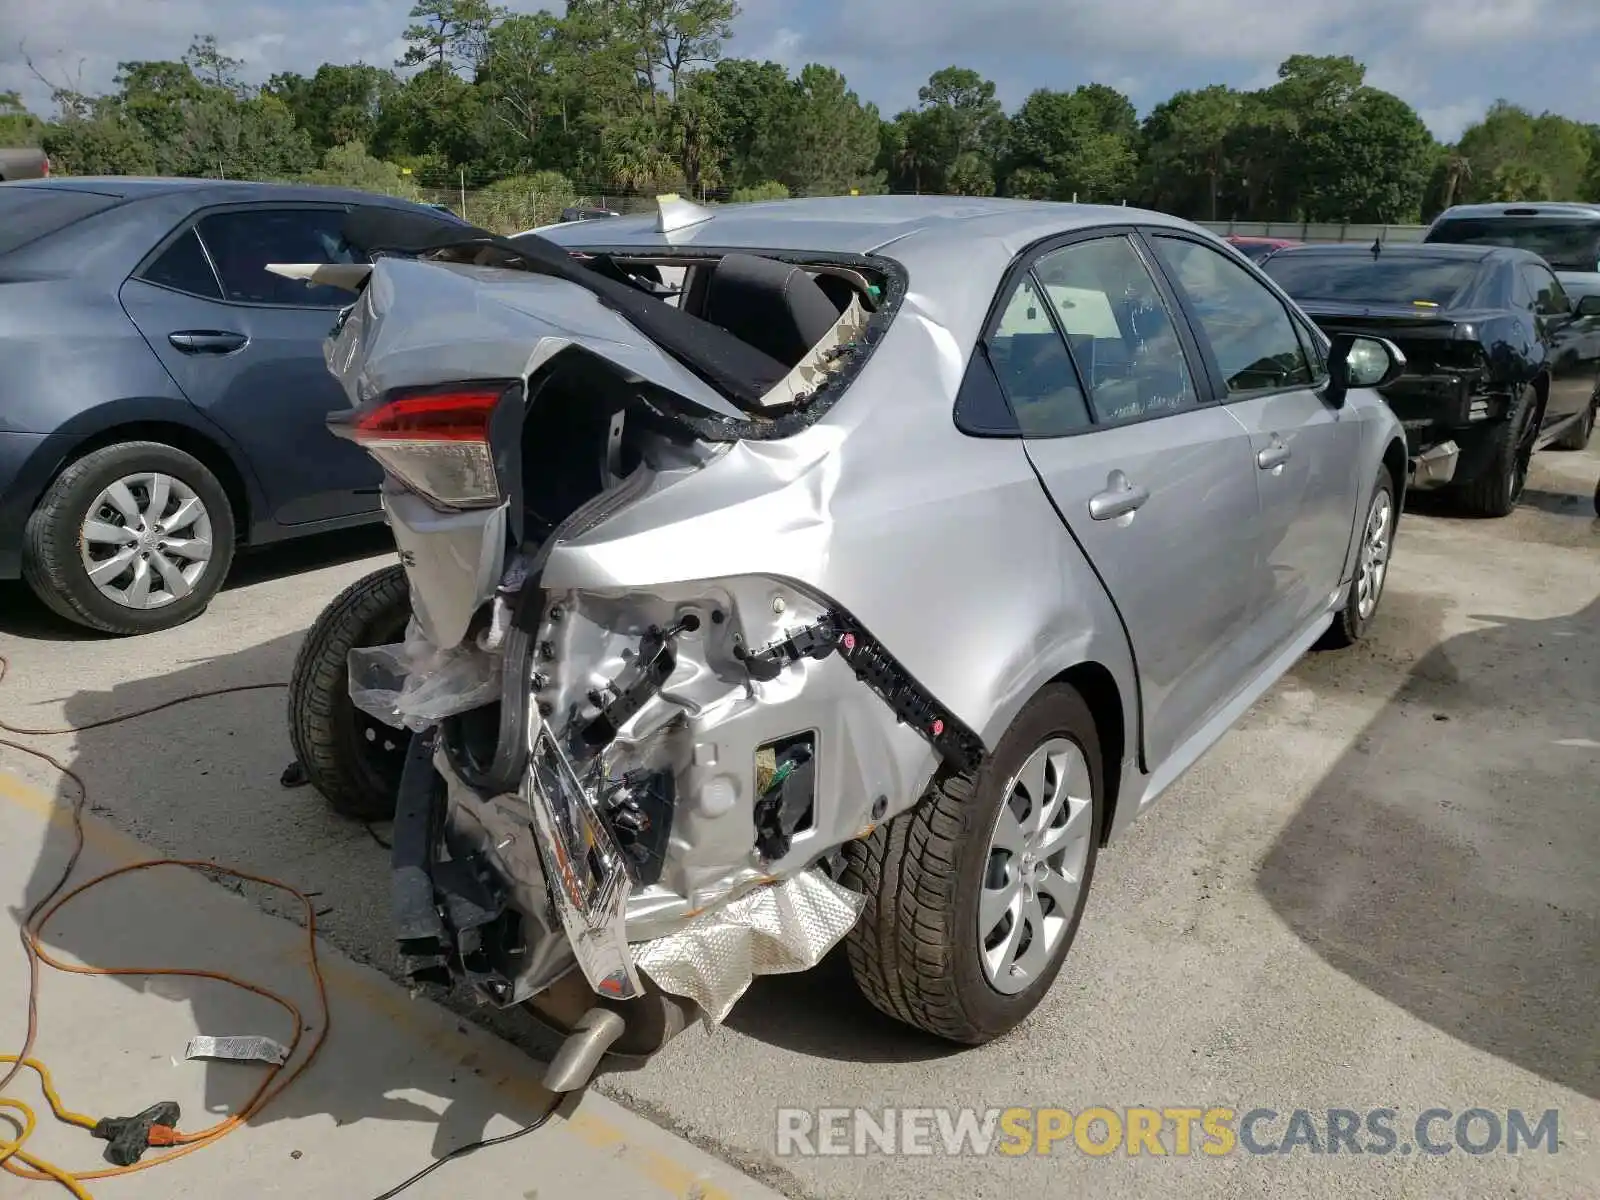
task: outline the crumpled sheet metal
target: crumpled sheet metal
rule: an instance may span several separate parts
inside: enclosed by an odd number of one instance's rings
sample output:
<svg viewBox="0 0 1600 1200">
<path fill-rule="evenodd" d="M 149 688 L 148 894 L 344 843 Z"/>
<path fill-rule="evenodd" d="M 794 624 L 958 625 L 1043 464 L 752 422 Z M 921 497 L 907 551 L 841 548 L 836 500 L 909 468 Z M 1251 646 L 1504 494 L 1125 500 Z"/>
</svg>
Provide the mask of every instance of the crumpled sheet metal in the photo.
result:
<svg viewBox="0 0 1600 1200">
<path fill-rule="evenodd" d="M 635 963 L 664 991 L 694 1000 L 710 1023 L 721 1023 L 756 976 L 800 972 L 816 966 L 858 920 L 866 900 L 812 868 L 773 885 L 762 886 L 728 904 L 698 916 L 676 933 L 634 946 Z"/>
</svg>

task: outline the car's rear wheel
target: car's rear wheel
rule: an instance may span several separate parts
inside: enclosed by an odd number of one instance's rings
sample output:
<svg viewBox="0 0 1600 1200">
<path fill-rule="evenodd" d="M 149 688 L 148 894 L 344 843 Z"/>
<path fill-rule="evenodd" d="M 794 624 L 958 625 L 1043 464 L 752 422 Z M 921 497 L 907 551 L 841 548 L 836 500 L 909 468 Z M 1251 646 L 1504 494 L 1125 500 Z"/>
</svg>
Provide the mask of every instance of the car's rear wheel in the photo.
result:
<svg viewBox="0 0 1600 1200">
<path fill-rule="evenodd" d="M 198 459 L 170 445 L 143 441 L 112 444 L 92 451 L 68 465 L 51 485 L 27 521 L 23 547 L 23 575 L 32 590 L 49 608 L 70 621 L 104 632 L 125 635 L 148 633 L 181 625 L 204 611 L 225 580 L 234 552 L 235 524 L 228 497 L 216 477 Z"/>
<path fill-rule="evenodd" d="M 292 747 L 309 780 L 339 814 L 361 820 L 385 820 L 393 818 L 410 735 L 373 718 L 355 707 L 349 696 L 348 659 L 351 649 L 401 642 L 412 611 L 404 568 L 396 563 L 357 580 L 336 597 L 311 626 L 297 654 L 290 681 L 287 716 Z"/>
<path fill-rule="evenodd" d="M 1523 388 L 1506 420 L 1490 432 L 1493 439 L 1489 461 L 1482 473 L 1456 490 L 1455 497 L 1461 509 L 1470 515 L 1492 518 L 1504 517 L 1513 512 L 1525 488 L 1539 431 L 1538 393 L 1531 384 Z"/>
<path fill-rule="evenodd" d="M 903 1022 L 958 1044 L 979 1045 L 1007 1033 L 1034 1012 L 1056 977 L 1076 934 L 1097 859 L 1105 805 L 1102 766 L 1093 714 L 1077 691 L 1063 683 L 1043 690 L 1018 716 L 989 760 L 975 772 L 938 778 L 916 806 L 847 847 L 843 884 L 866 895 L 865 910 L 845 942 L 856 983 L 874 1007 Z"/>
<path fill-rule="evenodd" d="M 1356 572 L 1344 604 L 1320 643 L 1323 648 L 1342 648 L 1352 645 L 1365 635 L 1376 615 L 1386 582 L 1398 517 L 1394 483 L 1388 469 L 1380 467 L 1358 537 Z"/>
<path fill-rule="evenodd" d="M 1595 428 L 1597 411 L 1600 407 L 1600 390 L 1597 390 L 1578 422 L 1558 439 L 1550 444 L 1553 449 L 1568 451 L 1581 451 L 1587 448 Z"/>
</svg>

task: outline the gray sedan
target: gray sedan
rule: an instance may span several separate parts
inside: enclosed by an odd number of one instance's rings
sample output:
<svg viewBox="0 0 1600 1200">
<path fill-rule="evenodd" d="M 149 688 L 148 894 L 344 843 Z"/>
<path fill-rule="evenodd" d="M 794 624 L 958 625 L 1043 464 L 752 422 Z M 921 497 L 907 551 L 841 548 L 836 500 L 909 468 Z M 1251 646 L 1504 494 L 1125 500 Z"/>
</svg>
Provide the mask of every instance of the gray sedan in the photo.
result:
<svg viewBox="0 0 1600 1200">
<path fill-rule="evenodd" d="M 1405 368 L 1393 344 L 1366 336 L 1330 340 L 1255 266 L 1195 225 L 1138 210 L 999 201 L 875 196 L 700 209 L 669 200 L 657 215 L 566 225 L 509 242 L 466 230 L 378 235 L 421 255 L 334 274 L 362 289 L 328 351 L 353 407 L 329 423 L 386 467 L 385 508 L 404 556 L 408 590 L 383 582 L 374 597 L 410 596 L 417 618 L 400 663 L 452 663 L 453 709 L 429 666 L 392 694 L 395 720 L 439 731 L 440 749 L 417 768 L 448 783 L 403 804 L 395 842 L 427 848 L 430 803 L 446 808 L 453 856 L 476 845 L 507 909 L 457 930 L 430 920 L 429 970 L 472 959 L 471 982 L 497 1004 L 533 1000 L 574 980 L 572 948 L 599 999 L 637 1005 L 656 983 L 720 1018 L 744 987 L 705 946 L 747 937 L 762 888 L 779 888 L 757 963 L 792 970 L 844 936 L 859 986 L 884 1012 L 961 1044 L 998 1037 L 1039 1005 L 1073 941 L 1101 847 L 1125 830 L 1314 644 L 1350 644 L 1369 630 L 1381 598 L 1408 473 L 1403 430 L 1375 391 Z M 411 912 L 455 912 L 450 870 L 438 863 Z M 458 665 L 478 652 L 505 657 L 501 672 Z M 603 878 L 585 894 L 571 864 L 592 862 Z M 335 673 L 350 641 L 328 634 Z"/>
</svg>

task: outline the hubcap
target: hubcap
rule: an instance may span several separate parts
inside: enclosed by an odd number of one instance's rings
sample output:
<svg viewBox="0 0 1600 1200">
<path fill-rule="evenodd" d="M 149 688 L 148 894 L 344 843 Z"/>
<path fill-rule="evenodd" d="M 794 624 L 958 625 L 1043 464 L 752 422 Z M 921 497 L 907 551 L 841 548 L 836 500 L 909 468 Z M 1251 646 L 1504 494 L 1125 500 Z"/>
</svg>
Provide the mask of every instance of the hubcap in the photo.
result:
<svg viewBox="0 0 1600 1200">
<path fill-rule="evenodd" d="M 1079 746 L 1065 738 L 1053 738 L 1035 749 L 1008 785 L 990 838 L 986 873 L 980 897 L 977 935 L 985 977 L 996 990 L 1005 994 L 1020 993 L 1044 973 L 1060 949 L 1081 895 L 1092 826 L 1092 787 L 1088 764 Z"/>
<path fill-rule="evenodd" d="M 1357 591 L 1357 610 L 1363 620 L 1369 619 L 1377 606 L 1385 579 L 1390 553 L 1392 502 L 1388 493 L 1381 490 L 1374 498 L 1365 527 L 1358 572 Z"/>
<path fill-rule="evenodd" d="M 122 607 L 139 610 L 162 608 L 190 595 L 208 568 L 213 554 L 212 527 L 206 507 L 194 490 L 177 477 L 153 472 L 126 475 L 105 488 L 90 506 L 80 529 L 79 548 L 84 569 L 99 592 Z"/>
</svg>

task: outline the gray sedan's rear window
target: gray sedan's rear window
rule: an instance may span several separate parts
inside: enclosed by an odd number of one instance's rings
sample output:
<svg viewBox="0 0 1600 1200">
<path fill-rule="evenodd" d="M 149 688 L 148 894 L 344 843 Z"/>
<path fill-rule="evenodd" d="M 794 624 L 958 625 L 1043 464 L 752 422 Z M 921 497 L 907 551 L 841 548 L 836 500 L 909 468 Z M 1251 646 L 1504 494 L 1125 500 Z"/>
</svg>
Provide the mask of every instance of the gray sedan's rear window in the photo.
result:
<svg viewBox="0 0 1600 1200">
<path fill-rule="evenodd" d="M 119 197 L 97 193 L 75 191 L 59 188 L 35 188 L 13 184 L 0 187 L 0 255 L 6 254 L 118 203 Z"/>
</svg>

